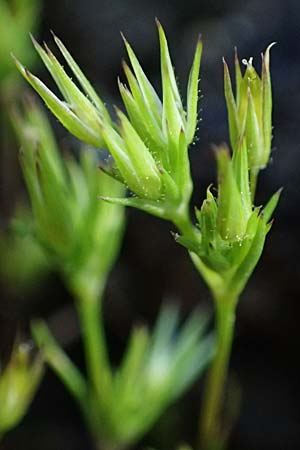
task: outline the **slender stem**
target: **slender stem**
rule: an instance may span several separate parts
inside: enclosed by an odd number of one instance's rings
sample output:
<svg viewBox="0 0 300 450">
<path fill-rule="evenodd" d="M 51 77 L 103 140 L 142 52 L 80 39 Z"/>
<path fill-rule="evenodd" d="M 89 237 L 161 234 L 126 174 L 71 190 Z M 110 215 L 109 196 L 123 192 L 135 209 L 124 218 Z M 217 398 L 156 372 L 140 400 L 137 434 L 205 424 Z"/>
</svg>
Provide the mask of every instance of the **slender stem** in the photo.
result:
<svg viewBox="0 0 300 450">
<path fill-rule="evenodd" d="M 224 394 L 227 377 L 232 344 L 235 321 L 235 308 L 237 301 L 236 296 L 227 290 L 221 278 L 212 279 L 210 273 L 206 280 L 213 280 L 213 284 L 208 282 L 210 288 L 214 294 L 216 313 L 217 346 L 215 358 L 209 371 L 204 389 L 204 397 L 200 419 L 199 436 L 201 450 L 223 450 L 225 443 L 225 439 L 224 430 L 222 424 L 222 416 L 224 401 Z M 182 234 L 191 239 L 199 240 L 199 232 L 192 223 L 190 219 L 187 206 L 177 210 L 177 214 L 173 215 L 173 222 Z M 192 258 L 199 271 L 203 276 L 203 266 L 199 267 L 199 263 Z"/>
<path fill-rule="evenodd" d="M 224 401 L 224 394 L 227 377 L 232 344 L 235 320 L 235 306 L 236 302 L 228 295 L 224 295 L 223 298 L 216 299 L 216 317 L 217 339 L 217 348 L 215 357 L 207 377 L 206 383 L 204 387 L 204 397 L 200 419 L 200 446 L 201 450 L 222 450 L 224 443 L 224 439 L 222 425 L 222 413 Z"/>
<path fill-rule="evenodd" d="M 83 341 L 88 377 L 98 396 L 98 402 L 104 406 L 107 392 L 107 386 L 111 379 L 111 375 L 105 338 L 102 310 L 102 294 L 104 285 L 99 289 L 92 289 L 84 283 L 84 288 L 78 286 L 74 289 L 76 297 L 76 303 L 79 320 L 81 325 Z"/>
<path fill-rule="evenodd" d="M 199 231 L 193 224 L 190 218 L 190 216 L 186 205 L 175 212 L 177 213 L 173 215 L 172 220 L 173 223 L 177 228 L 186 238 L 193 239 L 197 241 L 198 241 L 199 237 Z"/>
<path fill-rule="evenodd" d="M 40 349 L 43 349 L 43 354 L 48 363 L 69 390 L 80 406 L 84 411 L 86 408 L 86 394 L 87 396 L 86 382 L 81 373 L 64 351 L 52 335 L 46 324 L 42 321 L 33 321 L 31 326 L 32 334 Z"/>
</svg>

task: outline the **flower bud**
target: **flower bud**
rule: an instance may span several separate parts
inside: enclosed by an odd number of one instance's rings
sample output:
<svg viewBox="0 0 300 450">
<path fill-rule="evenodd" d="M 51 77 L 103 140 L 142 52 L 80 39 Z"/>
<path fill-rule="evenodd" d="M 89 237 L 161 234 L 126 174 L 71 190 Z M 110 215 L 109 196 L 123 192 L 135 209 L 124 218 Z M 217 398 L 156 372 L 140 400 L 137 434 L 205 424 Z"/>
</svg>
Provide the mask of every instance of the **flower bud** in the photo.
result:
<svg viewBox="0 0 300 450">
<path fill-rule="evenodd" d="M 123 228 L 124 220 L 123 209 L 116 206 L 108 205 L 98 199 L 99 194 L 121 196 L 125 192 L 121 184 L 97 169 L 96 153 L 91 150 L 81 152 L 80 161 L 76 161 L 71 155 L 63 159 L 46 118 L 33 102 L 26 108 L 24 118 L 20 113 L 15 113 L 13 122 L 22 146 L 20 158 L 25 181 L 29 192 L 34 218 L 34 230 L 37 240 L 45 252 L 49 262 L 60 269 L 68 285 L 72 289 L 87 280 L 88 288 L 95 291 L 100 288 L 102 283 L 100 274 L 104 274 L 109 270 L 117 252 Z M 107 239 L 112 233 L 115 239 Z"/>
<path fill-rule="evenodd" d="M 43 372 L 43 367 L 41 359 L 37 356 L 31 360 L 30 349 L 28 345 L 22 344 L 16 346 L 8 364 L 2 372 L 0 366 L 0 402 L 1 406 L 0 411 L 0 435 L 6 432 L 18 424 L 25 414 L 37 388 Z"/>
<path fill-rule="evenodd" d="M 248 155 L 249 170 L 257 171 L 265 167 L 269 160 L 271 150 L 272 128 L 272 99 L 269 56 L 271 48 L 273 44 L 271 44 L 262 56 L 262 67 L 261 78 L 257 73 L 252 64 L 253 58 L 241 61 L 247 66 L 244 75 L 242 75 L 237 55 L 235 57 L 236 85 L 236 96 L 234 97 L 228 68 L 224 59 L 224 78 L 225 94 L 228 112 L 229 125 L 231 145 L 234 151 L 240 144 L 242 140 L 245 136 Z"/>
<path fill-rule="evenodd" d="M 224 240 L 240 241 L 243 237 L 245 233 L 248 219 L 246 212 L 243 205 L 242 197 L 237 185 L 228 148 L 224 146 L 217 150 L 216 154 L 218 169 L 218 204 L 217 223 L 218 231 Z"/>
</svg>

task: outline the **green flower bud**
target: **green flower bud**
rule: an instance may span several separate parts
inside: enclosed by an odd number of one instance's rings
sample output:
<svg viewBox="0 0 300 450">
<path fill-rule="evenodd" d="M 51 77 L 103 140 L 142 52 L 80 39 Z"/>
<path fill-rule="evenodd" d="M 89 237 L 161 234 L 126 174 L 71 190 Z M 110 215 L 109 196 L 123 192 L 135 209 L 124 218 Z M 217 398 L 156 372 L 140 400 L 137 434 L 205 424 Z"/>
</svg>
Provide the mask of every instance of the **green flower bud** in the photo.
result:
<svg viewBox="0 0 300 450">
<path fill-rule="evenodd" d="M 216 201 L 211 192 L 210 193 L 210 186 L 207 190 L 207 198 L 203 201 L 200 212 L 199 210 L 196 211 L 196 215 L 200 227 L 202 238 L 201 243 L 205 248 L 207 250 L 213 246 L 216 238 L 217 226 L 217 219 L 218 209 Z"/>
<path fill-rule="evenodd" d="M 96 292 L 102 286 L 101 274 L 105 275 L 110 268 L 118 250 L 124 223 L 124 209 L 100 202 L 98 198 L 100 194 L 121 196 L 125 190 L 121 184 L 97 169 L 97 161 L 95 153 L 91 150 L 82 152 L 78 163 L 70 154 L 64 161 L 60 153 L 46 118 L 32 101 L 25 111 L 25 117 L 16 112 L 14 116 L 14 123 L 22 148 L 20 158 L 25 181 L 29 192 L 34 218 L 34 231 L 37 239 L 51 263 L 58 267 L 63 274 L 70 288 L 80 285 L 88 280 L 88 288 Z M 114 233 L 114 239 L 107 238 Z"/>
<path fill-rule="evenodd" d="M 262 68 L 261 77 L 259 77 L 252 64 L 253 58 L 241 61 L 247 66 L 244 75 L 242 75 L 238 58 L 236 52 L 235 59 L 236 83 L 236 96 L 234 97 L 228 68 L 224 59 L 224 78 L 225 94 L 228 112 L 231 145 L 234 151 L 239 147 L 243 138 L 245 137 L 248 154 L 249 169 L 257 171 L 265 167 L 269 160 L 271 150 L 272 128 L 272 98 L 270 68 L 270 50 L 273 44 L 271 44 L 262 56 Z"/>
<path fill-rule="evenodd" d="M 21 344 L 16 346 L 7 365 L 2 371 L 0 365 L 0 402 L 1 406 L 0 411 L 0 436 L 8 431 L 19 423 L 25 414 L 30 404 L 41 379 L 43 371 L 43 366 L 41 358 L 37 356 L 32 359 L 29 346 L 25 344 Z"/>
<path fill-rule="evenodd" d="M 216 154 L 218 167 L 218 205 L 217 224 L 218 230 L 223 239 L 227 240 L 238 241 L 243 239 L 246 229 L 248 218 L 247 211 L 245 211 L 241 195 L 235 178 L 229 151 L 225 146 L 217 150 Z"/>
</svg>

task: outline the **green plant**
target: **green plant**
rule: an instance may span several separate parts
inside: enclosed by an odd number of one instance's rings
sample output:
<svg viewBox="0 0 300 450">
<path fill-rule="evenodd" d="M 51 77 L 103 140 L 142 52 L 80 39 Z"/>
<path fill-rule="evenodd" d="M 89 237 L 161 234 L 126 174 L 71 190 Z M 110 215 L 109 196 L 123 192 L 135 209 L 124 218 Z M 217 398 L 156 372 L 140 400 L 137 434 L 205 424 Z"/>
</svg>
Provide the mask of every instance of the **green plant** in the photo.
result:
<svg viewBox="0 0 300 450">
<path fill-rule="evenodd" d="M 0 365 L 0 402 L 1 406 L 0 411 L 0 439 L 7 432 L 18 424 L 25 414 L 29 406 L 42 377 L 43 371 L 43 364 L 40 354 L 32 357 L 30 349 L 30 345 L 24 344 L 17 344 L 14 349 L 7 364 L 3 369 Z"/>
<path fill-rule="evenodd" d="M 213 355 L 213 337 L 203 338 L 208 315 L 196 310 L 180 328 L 178 310 L 175 306 L 163 306 L 152 334 L 145 326 L 135 327 L 132 332 L 122 362 L 116 370 L 111 366 L 104 331 L 102 311 L 102 299 L 107 277 L 118 252 L 124 227 L 124 212 L 121 207 L 98 201 L 99 192 L 120 195 L 125 191 L 121 184 L 97 169 L 96 153 L 91 150 L 81 152 L 79 163 L 70 155 L 63 161 L 46 118 L 32 101 L 27 102 L 24 117 L 16 111 L 13 120 L 22 146 L 20 158 L 25 179 L 32 205 L 34 229 L 33 234 L 46 256 L 50 264 L 58 269 L 74 297 L 84 344 L 87 372 L 85 376 L 80 372 L 54 338 L 44 322 L 35 320 L 32 325 L 33 335 L 47 362 L 59 376 L 78 403 L 86 423 L 97 446 L 108 449 L 120 449 L 132 444 L 148 430 L 170 403 L 180 396 L 201 372 Z"/>
<path fill-rule="evenodd" d="M 53 36 L 57 45 L 78 82 L 82 88 L 82 92 L 72 81 L 47 46 L 43 49 L 34 41 L 35 47 L 64 97 L 64 102 L 57 98 L 43 83 L 16 60 L 16 65 L 21 73 L 43 99 L 51 111 L 72 134 L 83 141 L 95 146 L 106 146 L 114 158 L 114 165 L 105 167 L 106 172 L 129 188 L 132 194 L 127 198 L 117 198 L 112 195 L 102 197 L 106 202 L 138 208 L 172 222 L 178 229 L 177 241 L 188 249 L 195 265 L 211 290 L 216 311 L 217 347 L 216 355 L 209 373 L 205 390 L 200 429 L 200 439 L 203 450 L 216 450 L 225 447 L 225 433 L 223 425 L 222 408 L 235 320 L 235 311 L 238 300 L 262 253 L 266 236 L 271 226 L 270 220 L 279 198 L 280 191 L 274 194 L 264 208 L 254 206 L 257 177 L 259 172 L 268 162 L 271 149 L 272 99 L 269 60 L 270 46 L 262 57 L 262 77 L 258 76 L 250 59 L 243 77 L 236 55 L 236 97 L 234 97 L 227 65 L 224 61 L 225 95 L 228 109 L 229 125 L 232 152 L 224 145 L 216 149 L 218 176 L 218 192 L 216 197 L 209 188 L 200 210 L 196 210 L 197 226 L 192 223 L 189 212 L 189 207 L 192 185 L 188 155 L 188 147 L 194 139 L 197 121 L 198 84 L 202 45 L 198 40 L 188 83 L 186 109 L 184 109 L 174 73 L 165 35 L 161 25 L 157 21 L 161 55 L 162 97 L 161 101 L 143 71 L 129 43 L 124 39 L 132 70 L 124 62 L 124 69 L 129 88 L 119 81 L 119 88 L 128 116 L 117 109 L 118 122 L 113 122 L 102 100 L 98 97 L 70 54 L 59 39 Z"/>
</svg>

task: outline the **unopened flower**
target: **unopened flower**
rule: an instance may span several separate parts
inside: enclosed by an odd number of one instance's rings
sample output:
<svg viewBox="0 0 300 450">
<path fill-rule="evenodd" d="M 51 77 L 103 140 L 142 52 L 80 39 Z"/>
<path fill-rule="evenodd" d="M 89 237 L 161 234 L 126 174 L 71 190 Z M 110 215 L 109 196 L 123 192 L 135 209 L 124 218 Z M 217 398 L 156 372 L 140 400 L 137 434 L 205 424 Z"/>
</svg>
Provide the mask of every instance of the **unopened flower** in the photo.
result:
<svg viewBox="0 0 300 450">
<path fill-rule="evenodd" d="M 99 202 L 98 195 L 103 194 L 122 195 L 124 191 L 123 186 L 97 169 L 97 161 L 96 154 L 91 150 L 81 152 L 80 161 L 76 161 L 71 155 L 64 159 L 57 145 L 48 121 L 36 104 L 28 99 L 24 115 L 16 112 L 13 118 L 14 125 L 21 145 L 20 160 L 25 180 L 30 197 L 34 219 L 34 233 L 39 243 L 47 256 L 49 261 L 61 271 L 72 290 L 85 289 L 81 284 L 85 284 L 85 288 L 96 293 L 103 283 L 100 274 L 105 274 L 109 270 L 117 252 L 124 225 L 124 210 L 119 207 Z M 113 233 L 114 239 L 107 238 Z"/>
<path fill-rule="evenodd" d="M 248 184 L 245 187 L 245 192 L 242 191 L 243 188 L 239 186 L 237 175 L 243 175 L 240 173 L 237 174 L 230 155 L 228 148 L 222 147 L 216 151 L 216 155 L 218 167 L 218 197 L 217 224 L 217 228 L 222 238 L 226 240 L 242 240 L 246 231 L 247 222 L 252 210 Z M 247 165 L 244 170 L 244 174 L 247 178 L 248 172 Z M 246 149 L 239 149 L 240 153 Z M 244 197 L 246 197 L 248 201 L 244 202 Z"/>
<path fill-rule="evenodd" d="M 265 167 L 269 160 L 271 151 L 272 129 L 272 95 L 270 71 L 270 49 L 275 44 L 271 44 L 262 56 L 262 67 L 261 76 L 260 78 L 253 66 L 253 58 L 242 61 L 246 68 L 245 72 L 242 76 L 242 74 L 237 54 L 235 56 L 235 73 L 236 85 L 235 87 L 236 93 L 234 97 L 228 67 L 224 59 L 224 76 L 225 94 L 228 112 L 230 137 L 232 147 L 234 151 L 239 147 L 242 140 L 245 137 L 248 154 L 249 164 L 250 170 L 259 170 Z"/>
</svg>

